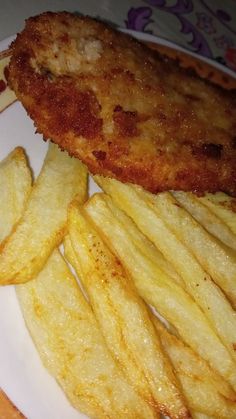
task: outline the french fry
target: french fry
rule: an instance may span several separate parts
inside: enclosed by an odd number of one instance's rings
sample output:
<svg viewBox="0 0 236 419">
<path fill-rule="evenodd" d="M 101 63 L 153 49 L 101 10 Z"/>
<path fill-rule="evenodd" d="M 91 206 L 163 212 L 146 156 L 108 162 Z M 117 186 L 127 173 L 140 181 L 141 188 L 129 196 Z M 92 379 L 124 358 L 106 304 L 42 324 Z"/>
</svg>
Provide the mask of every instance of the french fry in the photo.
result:
<svg viewBox="0 0 236 419">
<path fill-rule="evenodd" d="M 27 283 L 16 287 L 18 298 L 28 327 L 43 362 L 51 374 L 55 377 L 74 407 L 93 417 L 110 418 L 156 418 L 160 416 L 148 407 L 126 382 L 110 355 L 108 351 L 90 307 L 83 296 L 76 282 L 59 252 L 55 250 L 48 260 L 45 266 L 37 278 Z M 0 205 L 1 216 L 0 235 L 4 237 L 4 223 L 8 222 L 10 230 L 24 208 L 24 204 L 29 192 L 31 180 L 30 171 L 28 167 L 22 150 L 16 149 L 0 166 L 0 182 L 14 198 L 8 200 L 8 205 Z M 85 181 L 81 186 L 81 195 L 83 200 L 86 190 Z M 4 197 L 8 197 L 6 190 L 2 189 Z M 17 185 L 19 190 L 14 190 Z"/>
<path fill-rule="evenodd" d="M 43 362 L 46 367 L 62 387 L 74 407 L 93 417 L 109 418 L 159 418 L 158 414 L 154 414 L 151 408 L 146 404 L 142 400 L 126 382 L 120 373 L 119 368 L 112 359 L 107 349 L 91 309 L 81 292 L 75 280 L 59 252 L 55 250 L 48 260 L 45 266 L 37 278 L 25 284 L 16 286 L 16 291 L 25 320 Z M 1 216 L 0 231 L 0 237 L 6 236 L 5 225 L 6 222 L 10 230 L 23 210 L 31 185 L 31 175 L 22 149 L 18 149 L 9 155 L 7 159 L 0 164 L 0 189 L 3 194 L 4 199 L 8 199 L 8 205 L 0 205 Z M 81 186 L 81 196 L 84 197 L 86 188 L 84 181 Z"/>
<path fill-rule="evenodd" d="M 74 252 L 80 266 L 78 274 L 82 272 L 81 279 L 108 347 L 127 379 L 141 397 L 158 411 L 173 418 L 186 418 L 190 416 L 178 386 L 169 361 L 163 352 L 154 327 L 150 319 L 148 310 L 135 289 L 132 281 L 126 274 L 119 261 L 109 250 L 85 216 L 82 208 L 77 208 L 77 204 L 71 204 L 69 208 L 68 222 L 69 226 L 69 235 Z"/>
<path fill-rule="evenodd" d="M 189 348 L 184 345 L 180 340 L 173 336 L 169 335 L 167 331 L 158 323 L 158 330 L 164 348 L 170 356 L 178 376 L 184 388 L 184 394 L 189 396 L 188 400 L 190 408 L 202 411 L 206 414 L 224 418 L 234 418 L 236 413 L 235 394 L 232 390 L 222 378 L 209 368 L 208 364 L 200 358 Z M 80 225 L 85 223 L 84 219 L 81 221 L 81 215 L 79 228 L 80 240 L 76 236 L 75 241 L 78 253 L 77 260 L 77 267 L 79 262 L 79 273 L 83 266 L 88 270 L 88 279 L 82 282 L 87 284 L 86 290 L 91 289 L 88 293 L 91 302 L 98 299 L 97 306 L 93 306 L 96 313 L 98 305 L 98 317 L 105 316 L 111 323 L 112 319 L 112 314 L 107 313 L 104 307 L 106 306 L 97 289 L 97 281 L 91 280 L 92 274 L 89 273 L 94 271 L 97 262 L 92 261 L 92 267 L 88 267 L 88 259 L 83 257 L 84 248 L 86 247 L 84 240 L 81 240 L 81 235 L 85 233 L 85 238 L 91 238 L 91 230 L 89 233 L 89 227 L 85 225 Z M 104 249 L 99 251 L 97 242 L 92 240 L 87 255 L 91 256 L 93 245 L 98 254 L 104 253 Z M 102 282 L 102 289 L 108 281 L 105 273 Z M 98 259 L 99 270 L 95 271 L 103 275 L 103 271 Z M 74 229 L 76 223 L 72 221 Z M 126 229 L 129 229 L 129 224 Z M 95 254 L 95 260 L 97 259 Z"/>
<path fill-rule="evenodd" d="M 110 194 L 116 204 L 132 217 L 142 232 L 155 244 L 184 280 L 186 290 L 195 300 L 204 312 L 210 323 L 228 350 L 232 358 L 236 361 L 236 353 L 235 349 L 236 339 L 236 319 L 234 311 L 222 292 L 213 282 L 210 277 L 202 268 L 193 255 L 184 244 L 181 235 L 181 240 L 177 236 L 174 222 L 178 226 L 179 235 L 182 225 L 182 230 L 187 230 L 192 237 L 191 227 L 187 229 L 186 224 L 187 215 L 182 217 L 180 225 L 178 225 L 178 220 L 171 215 L 172 210 L 180 210 L 179 206 L 171 205 L 171 200 L 168 193 L 160 194 L 162 201 L 167 202 L 163 211 L 161 213 L 161 204 L 157 207 L 158 197 L 151 194 L 136 186 L 124 184 L 113 179 L 99 177 L 99 183 L 106 192 Z M 187 233 L 183 232 L 182 234 L 187 238 Z"/>
<path fill-rule="evenodd" d="M 55 247 L 59 245 L 65 235 L 67 215 L 67 208 L 70 201 L 79 193 L 81 202 L 86 199 L 85 193 L 87 178 L 87 171 L 80 161 L 69 157 L 67 153 L 61 152 L 57 146 L 51 144 L 44 163 L 42 170 L 33 188 L 23 214 L 13 231 L 0 245 L 0 284 L 14 284 L 26 282 L 34 277 L 40 270 Z"/>
<path fill-rule="evenodd" d="M 153 316 L 153 321 L 157 329 L 163 347 L 169 356 L 173 364 L 176 374 L 180 381 L 186 398 L 191 411 L 197 411 L 210 416 L 214 416 L 218 418 L 227 419 L 234 419 L 236 416 L 236 403 L 235 394 L 227 383 L 213 370 L 209 367 L 208 363 L 197 355 L 191 348 L 186 345 L 177 337 L 171 334 L 161 323 L 157 318 Z"/>
<path fill-rule="evenodd" d="M 142 253 L 134 244 L 127 228 L 117 216 L 119 211 L 115 206 L 109 197 L 103 194 L 96 194 L 85 205 L 85 210 L 112 251 L 115 253 L 131 276 L 140 295 L 146 302 L 156 308 L 159 313 L 173 325 L 174 325 L 182 339 L 197 353 L 203 358 L 231 384 L 236 390 L 236 373 L 235 364 L 231 356 L 214 331 L 206 317 L 198 306 L 185 290 L 164 273 L 161 269 L 145 256 Z M 118 194 L 116 188 L 115 192 L 119 198 L 124 200 L 126 196 Z M 127 201 L 131 205 L 135 202 L 133 197 Z"/>
<path fill-rule="evenodd" d="M 184 208 L 210 233 L 226 245 L 232 249 L 236 250 L 236 236 L 224 221 L 212 212 L 212 210 L 204 204 L 202 200 L 194 194 L 178 191 L 176 192 L 172 192 L 173 195 L 180 204 Z M 235 216 L 236 219 L 236 213 Z"/>
<path fill-rule="evenodd" d="M 131 218 L 126 215 L 123 211 L 120 211 L 113 206 L 113 212 L 119 219 L 129 232 L 129 236 L 130 235 L 134 244 L 142 253 L 145 257 L 149 259 L 154 263 L 159 266 L 159 268 L 172 278 L 178 283 L 182 285 L 185 283 L 180 276 L 176 272 L 173 268 L 171 264 L 164 258 L 162 254 L 151 241 L 147 239 L 146 235 L 143 235 Z"/>
<path fill-rule="evenodd" d="M 0 211 L 0 242 L 7 236 L 10 234 L 12 227 L 19 219 L 24 208 L 29 195 L 31 191 L 31 187 L 32 181 L 31 174 L 24 151 L 21 147 L 16 147 L 0 164 L 0 194 L 1 198 Z"/>
<path fill-rule="evenodd" d="M 223 193 L 219 193 L 215 194 L 207 194 L 203 197 L 200 197 L 199 200 L 205 205 L 217 216 L 230 228 L 232 232 L 236 235 L 236 199 L 229 196 Z"/>
<path fill-rule="evenodd" d="M 111 357 L 92 311 L 80 290 L 65 261 L 58 251 L 54 250 L 43 269 L 36 278 L 29 282 L 16 287 L 17 294 L 25 321 L 44 365 L 61 386 L 69 400 L 75 408 L 94 418 L 111 418 L 115 419 L 119 417 L 123 419 L 150 418 L 158 418 L 158 414 L 154 414 L 152 409 L 143 401 L 127 383 L 120 372 L 119 366 Z"/>
<path fill-rule="evenodd" d="M 154 195 L 138 188 L 137 192 L 139 196 L 152 205 L 152 208 L 155 214 L 164 221 L 167 226 L 186 247 L 190 252 L 186 252 L 184 259 L 179 257 L 175 264 L 175 269 L 182 272 L 182 277 L 186 278 L 186 282 L 190 283 L 190 277 L 193 277 L 194 271 L 196 280 L 199 284 L 197 289 L 198 293 L 193 293 L 194 298 L 198 300 L 203 301 L 202 293 L 213 296 L 217 299 L 216 288 L 212 282 L 205 279 L 204 272 L 200 266 L 208 273 L 216 284 L 222 289 L 229 299 L 234 307 L 236 307 L 236 255 L 229 250 L 205 230 L 185 209 L 181 207 L 173 196 L 169 192 Z M 223 317 L 235 318 L 235 324 L 233 321 L 233 329 L 235 333 L 233 342 L 236 342 L 236 316 L 229 306 L 228 313 Z M 218 314 L 214 312 L 215 305 L 211 306 L 208 297 L 207 308 L 207 313 L 209 309 L 214 317 Z M 225 298 L 222 293 L 221 303 L 220 307 L 224 302 Z M 196 264 L 195 257 L 199 263 L 200 264 Z M 195 258 L 191 257 L 191 251 Z M 227 310 L 227 304 L 224 309 Z"/>
</svg>

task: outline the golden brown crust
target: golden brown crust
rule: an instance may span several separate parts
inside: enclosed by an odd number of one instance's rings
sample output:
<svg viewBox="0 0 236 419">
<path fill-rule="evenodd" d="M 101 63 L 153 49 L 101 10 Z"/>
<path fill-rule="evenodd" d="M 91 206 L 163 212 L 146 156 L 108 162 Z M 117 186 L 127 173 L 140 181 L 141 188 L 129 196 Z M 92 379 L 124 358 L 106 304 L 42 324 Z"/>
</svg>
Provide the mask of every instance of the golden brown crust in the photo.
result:
<svg viewBox="0 0 236 419">
<path fill-rule="evenodd" d="M 145 43 L 151 48 L 159 52 L 163 56 L 175 60 L 176 64 L 182 68 L 195 72 L 199 77 L 206 79 L 211 82 L 217 85 L 229 90 L 236 89 L 236 78 L 231 76 L 225 72 L 206 62 L 201 59 L 191 55 L 186 52 L 180 51 L 167 46 L 154 43 L 150 42 Z"/>
<path fill-rule="evenodd" d="M 48 12 L 28 20 L 25 28 L 13 44 L 13 54 L 10 66 L 10 84 L 34 121 L 38 131 L 87 164 L 91 172 L 113 177 L 122 181 L 136 183 L 153 192 L 173 189 L 190 190 L 200 192 L 222 190 L 236 196 L 236 123 L 235 98 L 233 93 L 229 93 L 181 70 L 169 60 L 161 60 L 158 55 L 127 35 L 116 32 L 107 26 L 90 18 L 83 18 L 67 13 L 52 13 Z"/>
</svg>

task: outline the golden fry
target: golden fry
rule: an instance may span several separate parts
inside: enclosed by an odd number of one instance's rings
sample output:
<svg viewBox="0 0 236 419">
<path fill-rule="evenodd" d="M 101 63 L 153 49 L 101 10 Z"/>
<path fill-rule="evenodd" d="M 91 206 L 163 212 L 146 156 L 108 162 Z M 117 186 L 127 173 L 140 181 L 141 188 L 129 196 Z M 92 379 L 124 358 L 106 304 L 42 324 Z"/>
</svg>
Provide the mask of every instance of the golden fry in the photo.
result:
<svg viewBox="0 0 236 419">
<path fill-rule="evenodd" d="M 214 213 L 211 209 L 207 207 L 201 199 L 194 194 L 190 193 L 181 192 L 172 192 L 172 194 L 181 205 L 184 208 L 210 233 L 226 245 L 232 249 L 236 250 L 236 236 L 225 222 Z M 236 213 L 235 216 L 236 219 Z"/>
<path fill-rule="evenodd" d="M 190 283 L 194 274 L 196 279 L 193 283 L 198 283 L 197 288 L 197 292 L 193 292 L 193 296 L 199 301 L 203 302 L 203 295 L 215 295 L 216 299 L 220 298 L 217 294 L 216 288 L 212 282 L 206 281 L 203 269 L 210 275 L 213 280 L 224 292 L 232 303 L 236 308 L 236 288 L 235 284 L 236 274 L 236 256 L 222 244 L 204 229 L 185 209 L 181 207 L 173 196 L 169 192 L 156 195 L 150 194 L 139 188 L 137 191 L 138 195 L 149 205 L 150 204 L 157 217 L 161 218 L 167 226 L 186 247 L 187 251 L 184 258 L 175 258 L 175 269 L 182 272 L 183 279 L 186 278 L 186 283 Z M 210 299 L 208 297 L 208 305 L 215 318 L 217 314 L 211 306 Z M 224 303 L 225 298 L 222 293 L 221 304 L 225 305 L 225 311 L 228 307 Z M 234 343 L 236 341 L 236 319 L 233 325 L 235 333 Z M 228 311 L 228 323 L 233 314 Z M 182 246 L 178 245 L 179 251 Z M 195 257 L 191 257 L 191 252 Z M 157 238 L 155 244 L 157 245 Z M 207 313 L 209 308 L 207 306 Z M 204 306 L 201 307 L 205 310 Z"/>
<path fill-rule="evenodd" d="M 157 329 L 163 347 L 172 361 L 176 374 L 179 379 L 183 389 L 184 394 L 191 410 L 200 412 L 207 415 L 225 419 L 234 419 L 236 416 L 236 396 L 226 381 L 211 368 L 206 361 L 198 356 L 191 348 L 186 345 L 177 337 L 168 332 L 168 331 L 157 318 L 153 316 L 153 321 Z"/>
<path fill-rule="evenodd" d="M 104 418 L 117 418 L 117 417 L 134 419 L 139 418 L 159 418 L 158 414 L 154 415 L 151 409 L 141 399 L 126 382 L 119 372 L 119 368 L 112 359 L 108 351 L 90 307 L 84 298 L 76 282 L 59 252 L 55 250 L 38 276 L 26 284 L 17 286 L 16 290 L 26 323 L 43 362 L 50 372 L 57 380 L 74 407 L 93 417 Z M 19 217 L 24 208 L 25 201 L 28 196 L 31 180 L 30 171 L 27 165 L 22 149 L 16 149 L 4 162 L 0 163 L 0 187 L 4 197 L 8 199 L 8 205 L 0 205 L 1 215 L 0 236 L 4 238 L 5 230 L 4 222 L 8 221 L 9 229 L 11 229 L 15 221 L 15 217 Z M 85 192 L 81 186 L 81 195 L 83 200 Z M 18 184 L 18 190 L 14 189 Z"/>
<path fill-rule="evenodd" d="M 81 201 L 86 200 L 87 188 L 87 172 L 85 167 L 76 159 L 69 157 L 67 153 L 61 152 L 55 145 L 51 145 L 50 147 L 40 174 L 32 190 L 24 212 L 12 234 L 0 245 L 0 284 L 15 284 L 25 282 L 33 278 L 42 268 L 54 248 L 59 245 L 63 238 L 66 230 L 67 210 L 69 202 L 79 193 Z"/>
<path fill-rule="evenodd" d="M 109 349 L 119 364 L 122 371 L 141 397 L 158 411 L 173 418 L 188 418 L 189 414 L 180 392 L 170 364 L 168 359 L 163 353 L 160 343 L 146 307 L 138 295 L 130 278 L 126 274 L 118 259 L 111 253 L 85 216 L 82 208 L 78 209 L 75 203 L 69 207 L 69 235 L 75 255 L 80 267 L 79 274 L 82 270 L 81 279 Z"/>
<path fill-rule="evenodd" d="M 1 199 L 0 212 L 0 242 L 7 236 L 10 234 L 13 225 L 18 221 L 25 206 L 31 190 L 32 179 L 31 176 L 31 172 L 28 166 L 26 156 L 23 149 L 21 147 L 17 147 L 2 161 L 0 163 L 0 195 Z"/>
<path fill-rule="evenodd" d="M 151 410 L 126 382 L 120 372 L 119 367 L 113 360 L 107 348 L 91 309 L 88 303 L 83 296 L 75 280 L 63 258 L 57 250 L 55 250 L 38 276 L 28 283 L 16 286 L 18 299 L 28 328 L 44 365 L 58 382 L 75 408 L 94 418 L 121 418 L 140 419 L 158 417 Z"/>
<path fill-rule="evenodd" d="M 177 284 L 169 277 L 156 265 L 146 257 L 142 253 L 134 244 L 125 225 L 114 215 L 113 211 L 114 205 L 109 197 L 103 194 L 96 194 L 85 205 L 85 210 L 95 224 L 98 230 L 106 241 L 108 245 L 121 261 L 133 279 L 136 287 L 140 295 L 150 304 L 156 308 L 159 313 L 175 326 L 183 340 L 193 348 L 198 354 L 209 362 L 213 368 L 217 370 L 236 390 L 236 373 L 235 364 L 231 356 L 214 331 L 206 317 L 198 306 L 185 290 Z M 120 195 L 116 189 L 115 192 L 119 200 L 126 198 L 124 194 Z M 136 202 L 132 196 L 126 203 L 134 204 Z M 137 210 L 140 211 L 139 204 Z"/>
<path fill-rule="evenodd" d="M 118 207 L 114 206 L 113 205 L 112 210 L 115 216 L 119 218 L 120 222 L 125 226 L 129 233 L 135 246 L 140 250 L 145 257 L 149 259 L 154 263 L 164 272 L 178 283 L 182 285 L 185 284 L 183 280 L 176 272 L 171 264 L 165 259 L 163 255 L 149 239 L 144 235 L 141 232 L 131 218 L 126 215 L 123 211 L 120 211 Z"/>
<path fill-rule="evenodd" d="M 185 288 L 203 310 L 211 325 L 227 348 L 232 358 L 236 361 L 235 343 L 236 345 L 236 319 L 234 311 L 222 292 L 213 282 L 208 274 L 202 268 L 191 252 L 184 244 L 182 236 L 185 235 L 187 241 L 187 235 L 183 230 L 187 230 L 191 236 L 192 234 L 191 228 L 186 228 L 188 218 L 186 213 L 179 223 L 177 216 L 173 217 L 172 212 L 180 211 L 180 208 L 172 203 L 170 194 L 164 192 L 158 196 L 153 195 L 143 190 L 142 188 L 131 185 L 123 184 L 113 179 L 103 178 L 100 177 L 98 180 L 103 189 L 112 196 L 114 202 L 133 218 L 140 230 L 155 244 L 184 280 Z M 181 237 L 176 234 L 178 226 L 178 233 Z"/>
<path fill-rule="evenodd" d="M 223 193 L 219 193 L 215 194 L 207 194 L 203 197 L 199 198 L 201 202 L 205 205 L 217 216 L 224 222 L 225 222 L 234 234 L 236 235 L 236 199 L 229 196 Z"/>
</svg>

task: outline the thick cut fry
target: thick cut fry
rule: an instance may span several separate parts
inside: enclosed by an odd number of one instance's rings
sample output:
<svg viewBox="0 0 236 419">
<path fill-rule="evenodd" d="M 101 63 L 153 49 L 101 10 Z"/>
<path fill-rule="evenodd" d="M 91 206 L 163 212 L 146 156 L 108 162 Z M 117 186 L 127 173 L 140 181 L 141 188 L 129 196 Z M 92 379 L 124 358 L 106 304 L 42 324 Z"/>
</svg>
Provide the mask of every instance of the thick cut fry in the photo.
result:
<svg viewBox="0 0 236 419">
<path fill-rule="evenodd" d="M 200 412 L 210 416 L 214 416 L 218 418 L 227 419 L 234 419 L 236 416 L 236 400 L 235 395 L 228 384 L 213 370 L 209 366 L 207 362 L 201 358 L 186 345 L 177 337 L 171 334 L 160 322 L 157 318 L 153 316 L 153 321 L 156 327 L 163 346 L 172 361 L 176 374 L 182 385 L 185 396 L 191 410 Z"/>
<path fill-rule="evenodd" d="M 133 279 L 136 287 L 140 295 L 150 304 L 155 307 L 160 314 L 176 327 L 177 331 L 184 341 L 192 347 L 198 354 L 209 362 L 213 368 L 217 370 L 236 390 L 236 375 L 235 364 L 229 353 L 216 334 L 205 316 L 198 306 L 185 290 L 177 284 L 169 277 L 156 265 L 152 261 L 145 257 L 142 253 L 134 244 L 125 225 L 114 215 L 113 211 L 114 205 L 109 197 L 103 194 L 96 194 L 85 205 L 86 213 L 90 216 L 96 227 L 106 241 L 108 245 L 121 261 Z"/>
<path fill-rule="evenodd" d="M 138 188 L 137 193 L 148 205 L 151 204 L 156 215 L 163 220 L 167 226 L 186 247 L 190 252 L 187 252 L 185 258 L 176 258 L 175 268 L 186 280 L 189 284 L 194 273 L 197 283 L 199 284 L 197 290 L 200 296 L 201 291 L 207 295 L 212 295 L 216 294 L 216 288 L 213 283 L 205 280 L 204 271 L 198 266 L 200 264 L 204 270 L 208 273 L 216 284 L 222 289 L 229 299 L 234 307 L 236 307 L 236 256 L 232 251 L 228 249 L 211 235 L 183 208 L 178 203 L 174 197 L 169 192 L 154 195 Z M 236 342 L 236 314 L 233 326 L 235 333 L 234 342 Z M 213 314 L 215 308 L 211 308 L 209 298 L 208 304 Z M 225 313 L 229 320 L 232 315 Z M 222 295 L 221 301 L 226 298 Z M 191 251 L 195 257 L 195 259 L 190 253 Z M 194 299 L 197 294 L 194 292 Z M 196 258 L 199 264 L 195 261 Z"/>
<path fill-rule="evenodd" d="M 236 236 L 224 221 L 220 218 L 209 208 L 195 195 L 191 193 L 179 192 L 172 192 L 173 195 L 180 204 L 210 233 L 226 245 L 235 250 L 236 250 Z M 236 213 L 235 216 L 236 219 Z"/>
<path fill-rule="evenodd" d="M 184 283 L 182 279 L 176 272 L 173 268 L 171 264 L 164 258 L 162 254 L 150 240 L 144 235 L 141 232 L 131 218 L 126 215 L 123 211 L 118 211 L 120 210 L 116 207 L 114 205 L 112 209 L 114 213 L 124 225 L 129 232 L 129 235 L 132 237 L 132 241 L 135 245 L 142 253 L 145 257 L 149 259 L 160 267 L 166 274 L 172 278 L 178 283 L 183 285 Z"/>
<path fill-rule="evenodd" d="M 109 349 L 130 383 L 144 400 L 163 414 L 167 415 L 173 418 L 185 418 L 190 417 L 186 405 L 180 392 L 168 358 L 164 355 L 160 343 L 146 307 L 135 289 L 131 278 L 127 276 L 119 261 L 109 250 L 85 216 L 82 208 L 78 209 L 75 203 L 69 207 L 69 234 L 75 256 L 79 263 L 82 273 L 81 279 L 87 293 L 94 312 Z"/>
<path fill-rule="evenodd" d="M 74 407 L 96 418 L 114 418 L 118 417 L 135 419 L 140 418 L 157 418 L 159 414 L 154 414 L 150 407 L 144 403 L 123 378 L 108 351 L 90 307 L 83 297 L 72 275 L 58 250 L 51 255 L 45 267 L 37 278 L 24 285 L 18 285 L 16 289 L 25 319 L 43 362 L 62 387 Z M 17 199 L 9 199 L 8 206 L 0 206 L 3 223 L 0 224 L 0 236 L 4 238 L 4 221 L 9 220 L 9 228 L 13 227 L 14 217 L 18 217 L 23 209 L 30 185 L 30 171 L 22 154 L 22 150 L 18 150 L 10 155 L 0 166 L 0 181 L 9 188 L 9 193 L 13 196 L 17 194 Z M 10 171 L 1 168 L 9 164 L 14 173 L 15 154 L 20 154 L 24 170 L 18 171 L 19 190 L 14 190 L 16 183 L 11 181 Z M 84 192 L 81 188 L 81 194 L 84 198 Z"/>
<path fill-rule="evenodd" d="M 23 149 L 18 147 L 10 153 L 0 164 L 0 195 L 1 199 L 0 210 L 0 243 L 11 231 L 12 227 L 19 219 L 24 208 L 31 190 L 32 179 L 30 170 L 28 166 L 26 156 Z"/>
<path fill-rule="evenodd" d="M 18 297 L 25 321 L 42 360 L 45 366 L 62 387 L 73 406 L 93 418 L 133 419 L 140 418 L 144 419 L 157 417 L 152 410 L 135 392 L 126 382 L 119 370 L 119 366 L 114 362 L 108 350 L 90 306 L 83 296 L 76 282 L 59 252 L 55 250 L 38 276 L 33 280 L 25 284 L 16 287 Z"/>
<path fill-rule="evenodd" d="M 67 153 L 61 152 L 55 145 L 51 145 L 47 154 L 44 165 L 31 193 L 24 212 L 11 235 L 0 245 L 0 284 L 15 284 L 25 282 L 33 278 L 41 269 L 54 248 L 62 241 L 66 230 L 67 208 L 70 201 L 79 193 L 82 202 L 86 197 L 87 187 L 87 172 L 84 166 L 76 159 L 69 157 Z"/>
<path fill-rule="evenodd" d="M 15 101 L 17 100 L 16 96 L 13 90 L 11 90 L 7 84 L 6 75 L 6 69 L 10 61 L 10 52 L 11 51 L 7 50 L 0 53 L 0 79 L 2 82 L 2 88 L 0 92 L 0 113 L 9 106 Z"/>
<path fill-rule="evenodd" d="M 203 197 L 199 198 L 201 202 L 205 205 L 217 216 L 228 225 L 232 232 L 236 235 L 236 199 L 232 198 L 229 196 L 223 193 L 219 193 L 215 194 L 207 194 Z"/>
<path fill-rule="evenodd" d="M 202 268 L 193 255 L 171 229 L 170 226 L 171 220 L 168 225 L 168 210 L 171 214 L 171 207 L 167 206 L 165 213 L 160 215 L 156 208 L 156 202 L 157 198 L 153 195 L 136 186 L 124 184 L 113 179 L 103 178 L 99 177 L 99 183 L 105 191 L 111 195 L 115 203 L 132 217 L 142 232 L 156 245 L 166 258 L 174 267 L 178 273 L 183 279 L 185 284 L 185 288 L 203 310 L 210 322 L 212 327 L 217 333 L 230 353 L 231 357 L 236 361 L 236 353 L 235 349 L 236 339 L 236 317 L 234 311 L 222 292 L 213 282 L 208 274 Z M 168 196 L 168 193 L 160 195 Z M 174 224 L 174 218 L 171 218 Z M 180 208 L 176 205 L 175 208 Z M 182 221 L 185 222 L 185 217 Z"/>
</svg>

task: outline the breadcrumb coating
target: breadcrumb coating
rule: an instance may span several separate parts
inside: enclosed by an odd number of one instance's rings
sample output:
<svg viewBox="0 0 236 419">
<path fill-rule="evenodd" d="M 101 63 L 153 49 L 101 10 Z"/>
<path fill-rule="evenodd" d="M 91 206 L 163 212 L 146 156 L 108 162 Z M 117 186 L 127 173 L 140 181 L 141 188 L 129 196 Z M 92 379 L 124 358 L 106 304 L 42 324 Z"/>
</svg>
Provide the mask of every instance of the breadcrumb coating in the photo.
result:
<svg viewBox="0 0 236 419">
<path fill-rule="evenodd" d="M 54 13 L 48 12 L 27 20 L 25 28 L 17 37 L 12 46 L 13 53 L 9 68 L 9 83 L 33 120 L 38 132 L 84 162 L 92 173 L 113 177 L 121 181 L 135 183 L 154 193 L 167 190 L 193 191 L 198 193 L 224 191 L 236 197 L 236 123 L 235 92 L 227 92 L 178 67 L 174 61 L 162 59 L 159 55 L 128 35 L 116 31 L 107 25 L 88 17 L 82 17 L 66 12 Z"/>
</svg>

